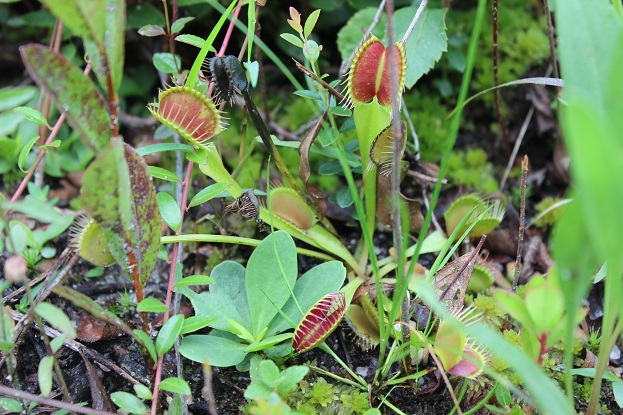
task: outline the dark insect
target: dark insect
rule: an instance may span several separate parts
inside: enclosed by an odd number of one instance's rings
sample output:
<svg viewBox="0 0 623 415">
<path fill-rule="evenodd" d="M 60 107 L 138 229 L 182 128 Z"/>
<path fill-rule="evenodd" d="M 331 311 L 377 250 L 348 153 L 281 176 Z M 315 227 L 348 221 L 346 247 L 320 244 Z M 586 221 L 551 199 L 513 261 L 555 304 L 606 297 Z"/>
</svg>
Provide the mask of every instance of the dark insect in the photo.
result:
<svg viewBox="0 0 623 415">
<path fill-rule="evenodd" d="M 222 100 L 230 101 L 234 98 L 235 94 L 241 94 L 249 89 L 245 71 L 239 60 L 233 54 L 221 57 L 217 56 L 209 59 L 208 64 L 211 79 L 215 84 L 217 97 Z"/>
<path fill-rule="evenodd" d="M 226 210 L 229 211 L 235 212 L 240 215 L 246 219 L 255 219 L 256 221 L 260 220 L 259 217 L 259 202 L 257 198 L 254 193 L 253 189 L 250 189 L 240 195 L 236 200 L 227 206 Z"/>
</svg>

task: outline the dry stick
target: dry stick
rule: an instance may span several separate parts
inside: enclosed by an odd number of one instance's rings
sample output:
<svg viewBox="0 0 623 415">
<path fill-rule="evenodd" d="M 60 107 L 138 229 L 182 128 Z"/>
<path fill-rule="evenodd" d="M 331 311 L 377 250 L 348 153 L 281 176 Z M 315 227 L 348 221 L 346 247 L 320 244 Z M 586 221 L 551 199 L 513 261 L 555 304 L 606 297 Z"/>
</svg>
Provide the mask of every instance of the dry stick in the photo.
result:
<svg viewBox="0 0 623 415">
<path fill-rule="evenodd" d="M 213 373 L 211 365 L 205 359 L 202 365 L 204 378 L 204 386 L 202 389 L 202 395 L 204 399 L 208 404 L 208 408 L 211 415 L 218 415 L 212 384 L 213 377 Z"/>
<path fill-rule="evenodd" d="M 528 166 L 528 158 L 525 154 L 522 164 L 521 189 L 521 197 L 520 214 L 519 229 L 517 253 L 516 262 L 512 287 L 513 291 L 516 290 L 521 269 L 521 262 L 523 247 L 525 228 L 525 197 Z"/>
<path fill-rule="evenodd" d="M 546 18 L 548 30 L 548 35 L 550 51 L 551 62 L 553 70 L 553 75 L 555 78 L 559 78 L 558 64 L 557 60 L 557 56 L 555 46 L 554 31 L 551 13 L 549 7 L 548 0 L 543 0 L 544 7 L 544 11 L 546 15 Z"/>
<path fill-rule="evenodd" d="M 293 59 L 297 68 L 301 71 L 307 76 L 319 83 L 329 91 L 336 99 L 339 102 L 343 101 L 345 97 L 338 91 L 315 74 L 300 63 L 295 59 Z"/>
<path fill-rule="evenodd" d="M 499 84 L 498 75 L 498 34 L 499 30 L 498 23 L 498 0 L 493 0 L 492 16 L 493 18 L 493 65 L 494 87 Z M 504 139 L 506 155 L 510 156 L 510 141 L 504 118 L 500 110 L 499 89 L 494 89 L 494 104 L 497 117 L 502 130 L 502 134 Z"/>
<path fill-rule="evenodd" d="M 97 415 L 118 415 L 118 414 L 84 407 L 48 398 L 46 398 L 26 392 L 14 389 L 1 385 L 0 386 L 0 394 L 3 395 L 19 399 L 23 399 L 41 404 L 74 412 L 79 413 Z"/>
<path fill-rule="evenodd" d="M 401 43 L 404 47 L 413 30 L 421 15 L 428 2 L 428 0 L 422 0 L 415 15 L 410 24 L 401 41 Z M 390 44 L 392 44 L 391 41 Z"/>
</svg>

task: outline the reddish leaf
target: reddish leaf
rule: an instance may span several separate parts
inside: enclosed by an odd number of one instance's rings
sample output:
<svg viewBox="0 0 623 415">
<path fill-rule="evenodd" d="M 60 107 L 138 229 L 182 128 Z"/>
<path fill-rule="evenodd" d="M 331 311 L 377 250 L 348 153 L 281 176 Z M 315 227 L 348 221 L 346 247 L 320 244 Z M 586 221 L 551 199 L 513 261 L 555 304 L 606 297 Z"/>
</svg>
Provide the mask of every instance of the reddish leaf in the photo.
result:
<svg viewBox="0 0 623 415">
<path fill-rule="evenodd" d="M 342 319 L 346 311 L 345 296 L 343 292 L 329 293 L 314 304 L 306 314 L 301 322 L 295 331 L 293 338 L 293 348 L 297 351 L 302 353 L 315 347 L 322 343 L 337 326 Z"/>
</svg>

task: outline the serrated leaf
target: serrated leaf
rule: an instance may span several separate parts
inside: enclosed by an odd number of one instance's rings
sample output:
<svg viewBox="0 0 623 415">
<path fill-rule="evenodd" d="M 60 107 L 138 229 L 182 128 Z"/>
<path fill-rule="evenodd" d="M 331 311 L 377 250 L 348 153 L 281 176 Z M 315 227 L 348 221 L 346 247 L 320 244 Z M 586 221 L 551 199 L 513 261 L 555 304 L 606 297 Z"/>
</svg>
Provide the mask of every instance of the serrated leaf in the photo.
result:
<svg viewBox="0 0 623 415">
<path fill-rule="evenodd" d="M 167 224 L 175 233 L 179 233 L 181 229 L 182 225 L 182 218 L 180 208 L 174 198 L 170 194 L 163 192 L 158 192 L 157 197 L 160 212 L 163 219 Z"/>
<path fill-rule="evenodd" d="M 33 44 L 19 47 L 22 58 L 30 74 L 37 83 L 48 91 L 59 110 L 67 114 L 67 121 L 72 128 L 77 131 L 84 144 L 96 153 L 108 144 L 110 137 L 110 119 L 103 96 L 92 81 L 76 66 L 63 56 L 41 45 Z"/>
<path fill-rule="evenodd" d="M 140 284 L 145 285 L 155 265 L 160 245 L 160 233 L 161 223 L 156 195 L 148 168 L 142 158 L 128 145 L 115 139 L 91 164 L 84 175 L 81 199 L 84 207 L 99 225 L 104 228 L 107 242 L 112 255 L 130 276 L 140 278 Z"/>
<path fill-rule="evenodd" d="M 188 384 L 185 380 L 175 377 L 170 377 L 170 378 L 163 379 L 159 385 L 159 389 L 170 392 L 187 395 L 191 394 L 190 388 Z"/>
<path fill-rule="evenodd" d="M 184 28 L 185 24 L 195 19 L 194 17 L 183 17 L 185 18 L 180 18 L 178 19 L 172 24 L 171 29 L 171 33 L 174 34 L 179 32 Z"/>
<path fill-rule="evenodd" d="M 215 183 L 203 189 L 192 198 L 189 204 L 189 208 L 199 205 L 208 201 L 219 195 L 230 187 L 230 184 L 226 183 Z"/>
<path fill-rule="evenodd" d="M 47 126 L 47 121 L 44 115 L 39 111 L 33 108 L 21 106 L 14 109 L 13 111 L 19 114 L 24 115 L 26 119 L 38 125 Z"/>
<path fill-rule="evenodd" d="M 137 312 L 154 312 L 156 313 L 169 312 L 170 310 L 162 301 L 152 298 L 145 298 L 136 306 Z"/>
<path fill-rule="evenodd" d="M 54 361 L 54 356 L 46 356 L 41 359 L 38 368 L 38 377 L 39 388 L 42 396 L 47 397 L 51 393 L 53 381 L 52 380 L 52 372 Z"/>
<path fill-rule="evenodd" d="M 158 355 L 161 356 L 168 352 L 175 342 L 182 329 L 184 320 L 184 315 L 178 314 L 169 318 L 160 330 L 157 336 L 155 344 Z"/>
<path fill-rule="evenodd" d="M 147 24 L 149 25 L 142 26 L 138 31 L 138 33 L 142 36 L 150 37 L 154 37 L 164 35 L 166 34 L 165 30 L 161 27 L 157 25 L 151 24 Z"/>
<path fill-rule="evenodd" d="M 160 71 L 167 74 L 174 74 L 181 70 L 181 60 L 179 56 L 175 56 L 170 53 L 155 53 L 152 58 L 155 68 Z"/>
<path fill-rule="evenodd" d="M 18 166 L 20 170 L 24 173 L 28 172 L 24 169 L 24 164 L 29 153 L 32 148 L 32 146 L 36 143 L 39 138 L 39 136 L 35 136 L 28 141 L 20 151 L 18 158 Z"/>
<path fill-rule="evenodd" d="M 135 396 L 129 393 L 125 392 L 113 392 L 110 396 L 111 400 L 119 407 L 124 410 L 130 413 L 140 415 L 146 414 L 150 411 L 141 400 Z"/>
<path fill-rule="evenodd" d="M 302 40 L 298 37 L 290 33 L 283 33 L 279 35 L 281 38 L 297 47 L 302 48 L 304 47 L 304 44 Z"/>
<path fill-rule="evenodd" d="M 72 322 L 66 314 L 59 308 L 47 302 L 40 302 L 35 309 L 35 313 L 45 320 L 56 329 L 61 332 L 69 338 L 73 340 L 76 336 L 76 332 Z"/>
</svg>

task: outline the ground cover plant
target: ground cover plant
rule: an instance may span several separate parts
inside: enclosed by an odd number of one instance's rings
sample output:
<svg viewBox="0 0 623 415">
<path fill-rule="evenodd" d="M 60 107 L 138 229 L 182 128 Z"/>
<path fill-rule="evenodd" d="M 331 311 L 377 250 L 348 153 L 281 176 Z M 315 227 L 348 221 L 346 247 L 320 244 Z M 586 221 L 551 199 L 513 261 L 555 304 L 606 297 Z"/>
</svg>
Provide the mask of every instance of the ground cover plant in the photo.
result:
<svg viewBox="0 0 623 415">
<path fill-rule="evenodd" d="M 2 289 L 0 406 L 6 413 L 88 413 L 331 414 L 620 413 L 623 407 L 621 355 L 623 223 L 617 208 L 623 203 L 621 122 L 623 7 L 620 1 L 484 1 L 456 4 L 445 1 L 312 1 L 291 5 L 257 1 L 186 0 L 154 2 L 111 0 L 44 0 L 0 2 L 3 87 L 0 91 L 0 133 Z"/>
</svg>

